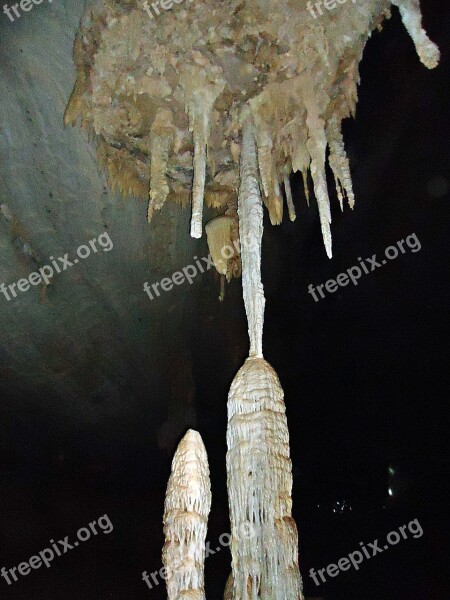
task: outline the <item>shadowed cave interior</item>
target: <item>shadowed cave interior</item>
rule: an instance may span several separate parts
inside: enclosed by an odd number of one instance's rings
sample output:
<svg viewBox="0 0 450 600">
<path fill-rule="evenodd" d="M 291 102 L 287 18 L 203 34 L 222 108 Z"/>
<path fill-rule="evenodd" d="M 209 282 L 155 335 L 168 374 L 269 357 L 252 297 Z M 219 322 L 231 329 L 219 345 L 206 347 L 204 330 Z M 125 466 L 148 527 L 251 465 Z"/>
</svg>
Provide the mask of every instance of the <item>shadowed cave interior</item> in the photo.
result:
<svg viewBox="0 0 450 600">
<path fill-rule="evenodd" d="M 3 15 L 0 24 L 1 79 L 0 96 L 0 282 L 10 283 L 26 276 L 50 256 L 63 256 L 107 230 L 113 245 L 111 251 L 96 254 L 58 276 L 46 289 L 35 288 L 9 301 L 0 295 L 1 494 L 1 567 L 17 565 L 45 547 L 50 539 L 60 539 L 105 513 L 115 526 L 112 534 L 97 536 L 53 563 L 8 586 L 1 580 L 1 597 L 22 599 L 166 598 L 164 582 L 149 591 L 140 574 L 161 568 L 163 504 L 173 451 L 188 427 L 199 431 L 207 448 L 213 495 L 207 538 L 215 549 L 220 535 L 229 530 L 225 461 L 226 399 L 232 380 L 249 350 L 240 278 L 231 279 L 220 302 L 220 279 L 212 270 L 151 300 L 143 290 L 144 282 L 154 283 L 209 253 L 206 238 L 190 238 L 190 210 L 170 201 L 147 222 L 147 201 L 113 192 L 97 159 L 94 139 L 78 127 L 64 127 L 63 117 L 76 77 L 71 49 L 86 3 L 61 1 L 37 6 L 12 24 Z M 330 169 L 326 168 L 332 210 L 333 258 L 329 260 L 323 246 L 318 209 L 313 200 L 308 208 L 300 172 L 290 177 L 297 218 L 273 228 L 266 210 L 261 267 L 266 299 L 264 338 L 265 356 L 276 369 L 285 393 L 293 468 L 293 513 L 299 529 L 300 566 L 306 598 L 440 600 L 445 597 L 443 533 L 446 430 L 444 424 L 446 358 L 444 328 L 448 298 L 446 209 L 448 200 L 448 8 L 443 1 L 431 0 L 422 6 L 426 31 L 441 50 L 441 65 L 431 72 L 421 65 L 396 8 L 380 33 L 375 31 L 364 50 L 356 118 L 344 121 L 343 132 L 353 178 L 356 208 L 340 210 Z M 424 528 L 423 538 L 406 540 L 385 554 L 317 587 L 307 572 L 319 569 L 416 517 Z M 315 303 L 307 288 L 321 284 L 415 232 L 421 251 L 408 253 Z M 223 549 L 206 559 L 206 597 L 221 599 L 230 568 L 230 551 Z M 213 207 L 204 206 L 204 224 L 218 214 Z"/>
</svg>

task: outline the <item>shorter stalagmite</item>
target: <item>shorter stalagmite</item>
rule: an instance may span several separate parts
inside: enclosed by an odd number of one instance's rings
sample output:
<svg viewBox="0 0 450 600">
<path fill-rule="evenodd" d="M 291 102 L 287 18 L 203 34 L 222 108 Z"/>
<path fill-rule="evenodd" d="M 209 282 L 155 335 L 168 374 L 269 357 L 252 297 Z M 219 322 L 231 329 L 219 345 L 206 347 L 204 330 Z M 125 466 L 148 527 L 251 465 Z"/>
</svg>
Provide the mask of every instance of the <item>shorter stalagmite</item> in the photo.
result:
<svg viewBox="0 0 450 600">
<path fill-rule="evenodd" d="M 199 433 L 193 430 L 189 430 L 179 444 L 172 463 L 172 469 L 168 484 L 165 503 L 164 520 L 165 543 L 162 556 L 164 565 L 167 570 L 166 580 L 168 600 L 205 600 L 204 585 L 204 565 L 207 522 L 211 504 L 211 496 L 208 461 L 206 451 Z"/>
</svg>

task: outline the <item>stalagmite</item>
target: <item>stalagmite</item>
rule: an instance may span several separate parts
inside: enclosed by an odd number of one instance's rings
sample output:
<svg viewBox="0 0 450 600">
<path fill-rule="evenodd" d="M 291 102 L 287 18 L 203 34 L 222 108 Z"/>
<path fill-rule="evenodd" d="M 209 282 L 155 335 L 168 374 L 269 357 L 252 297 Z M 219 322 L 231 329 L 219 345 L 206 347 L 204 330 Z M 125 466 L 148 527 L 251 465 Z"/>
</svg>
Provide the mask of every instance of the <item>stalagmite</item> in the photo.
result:
<svg viewBox="0 0 450 600">
<path fill-rule="evenodd" d="M 284 179 L 284 185 L 288 210 L 289 218 L 293 223 L 296 219 L 296 213 L 293 201 L 291 188 L 289 178 L 287 175 Z"/>
<path fill-rule="evenodd" d="M 227 580 L 224 593 L 224 600 L 234 600 L 233 591 L 233 577 L 231 573 Z"/>
<path fill-rule="evenodd" d="M 169 153 L 173 142 L 174 136 L 173 120 L 171 110 L 160 109 L 152 125 L 151 132 L 151 156 L 149 204 L 147 217 L 150 223 L 155 210 L 160 210 L 165 202 L 169 192 L 169 187 L 166 179 L 166 175 Z"/>
<path fill-rule="evenodd" d="M 282 389 L 275 371 L 262 357 L 262 336 L 265 301 L 261 279 L 261 244 L 263 225 L 262 204 L 258 185 L 255 141 L 251 122 L 248 115 L 244 122 L 241 158 L 241 179 L 239 195 L 239 216 L 242 256 L 242 276 L 244 300 L 249 325 L 250 355 L 232 383 L 228 398 L 227 469 L 232 541 L 232 582 L 227 583 L 226 598 L 237 600 L 302 600 L 302 584 L 298 566 L 296 525 L 291 516 L 292 467 L 289 455 L 289 438 Z"/>
<path fill-rule="evenodd" d="M 168 600 L 205 600 L 204 587 L 204 575 L 205 541 L 207 529 L 207 521 L 211 504 L 211 495 L 208 463 L 206 451 L 199 433 L 190 429 L 181 441 L 174 456 L 166 495 L 164 515 L 164 525 L 165 543 L 162 556 L 164 566 L 167 570 L 166 580 Z"/>
</svg>

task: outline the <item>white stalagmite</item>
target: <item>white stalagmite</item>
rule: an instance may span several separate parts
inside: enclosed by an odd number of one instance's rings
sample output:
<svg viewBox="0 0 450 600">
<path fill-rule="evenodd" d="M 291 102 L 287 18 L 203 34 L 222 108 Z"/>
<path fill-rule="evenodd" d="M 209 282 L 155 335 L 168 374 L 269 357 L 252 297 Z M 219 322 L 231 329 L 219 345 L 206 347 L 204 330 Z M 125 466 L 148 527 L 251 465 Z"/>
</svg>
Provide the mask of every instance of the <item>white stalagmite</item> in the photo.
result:
<svg viewBox="0 0 450 600">
<path fill-rule="evenodd" d="M 199 433 L 190 429 L 180 442 L 172 462 L 172 469 L 167 488 L 164 515 L 164 527 L 165 543 L 162 556 L 163 563 L 167 570 L 166 580 L 168 600 L 205 600 L 204 585 L 204 573 L 205 541 L 207 529 L 207 522 L 211 504 L 211 496 L 208 461 L 206 451 Z"/>
<path fill-rule="evenodd" d="M 297 529 L 291 515 L 292 467 L 289 455 L 289 437 L 282 389 L 275 371 L 262 357 L 262 336 L 265 301 L 261 279 L 261 244 L 263 225 L 262 204 L 258 184 L 256 150 L 252 124 L 248 116 L 244 122 L 241 158 L 241 177 L 238 208 L 240 225 L 243 291 L 246 311 L 249 324 L 250 355 L 232 383 L 228 399 L 227 469 L 232 541 L 232 580 L 227 583 L 226 597 L 235 600 L 302 600 L 302 584 L 298 566 Z"/>
</svg>

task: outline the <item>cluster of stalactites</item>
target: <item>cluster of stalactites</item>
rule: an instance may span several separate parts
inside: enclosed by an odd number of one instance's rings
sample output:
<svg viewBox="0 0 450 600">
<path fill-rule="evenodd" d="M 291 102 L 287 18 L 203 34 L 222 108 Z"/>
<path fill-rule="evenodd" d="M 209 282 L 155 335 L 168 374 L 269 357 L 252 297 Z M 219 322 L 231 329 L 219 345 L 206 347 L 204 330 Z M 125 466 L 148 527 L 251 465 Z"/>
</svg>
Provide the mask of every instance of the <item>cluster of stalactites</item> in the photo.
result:
<svg viewBox="0 0 450 600">
<path fill-rule="evenodd" d="M 208 461 L 206 451 L 199 433 L 190 429 L 181 441 L 174 456 L 166 495 L 164 515 L 164 526 L 165 544 L 163 550 L 163 564 L 167 571 L 166 580 L 168 600 L 190 599 L 195 600 L 205 600 L 204 587 L 204 574 L 205 542 L 207 530 L 207 522 L 211 504 L 211 496 Z"/>
<path fill-rule="evenodd" d="M 311 174 L 319 212 L 322 234 L 327 255 L 332 258 L 331 213 L 325 170 L 327 147 L 329 151 L 329 164 L 333 172 L 338 200 L 343 211 L 344 199 L 348 201 L 350 208 L 354 208 L 355 200 L 349 162 L 345 149 L 341 128 L 342 116 L 337 114 L 331 116 L 326 122 L 319 112 L 317 100 L 312 93 L 305 98 L 306 120 L 306 139 L 293 149 L 288 161 L 281 167 L 275 164 L 274 157 L 275 142 L 268 126 L 258 111 L 260 101 L 258 97 L 250 101 L 254 124 L 254 134 L 257 151 L 258 171 L 258 182 L 261 188 L 265 205 L 268 209 L 270 220 L 273 225 L 280 224 L 283 217 L 283 201 L 280 183 L 284 183 L 284 187 L 289 218 L 294 222 L 296 215 L 289 180 L 290 166 L 294 171 L 301 170 L 303 177 L 306 197 L 309 204 L 309 195 L 307 179 L 308 169 Z M 209 121 L 214 102 L 223 89 L 223 82 L 219 82 L 216 87 L 200 91 L 196 103 L 190 105 L 189 114 L 194 133 L 194 173 L 191 232 L 192 237 L 200 237 L 203 200 L 205 187 L 206 151 L 209 128 Z M 419 0 L 393 0 L 393 4 L 398 6 L 404 23 L 415 45 L 420 59 L 427 68 L 435 68 L 439 62 L 439 49 L 428 37 L 423 28 Z M 357 103 L 355 97 L 351 104 Z"/>
</svg>

